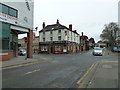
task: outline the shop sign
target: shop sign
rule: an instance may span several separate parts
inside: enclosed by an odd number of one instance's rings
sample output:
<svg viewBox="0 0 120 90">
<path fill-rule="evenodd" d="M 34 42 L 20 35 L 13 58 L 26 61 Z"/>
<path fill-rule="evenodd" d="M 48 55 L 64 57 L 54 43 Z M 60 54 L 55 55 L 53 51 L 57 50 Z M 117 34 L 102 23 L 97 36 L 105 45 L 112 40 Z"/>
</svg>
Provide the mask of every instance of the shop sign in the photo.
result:
<svg viewBox="0 0 120 90">
<path fill-rule="evenodd" d="M 0 55 L 8 55 L 8 53 L 0 53 Z"/>
<path fill-rule="evenodd" d="M 0 21 L 9 23 L 13 24 L 17 24 L 18 22 L 17 18 L 10 16 L 6 14 L 0 12 Z"/>
</svg>

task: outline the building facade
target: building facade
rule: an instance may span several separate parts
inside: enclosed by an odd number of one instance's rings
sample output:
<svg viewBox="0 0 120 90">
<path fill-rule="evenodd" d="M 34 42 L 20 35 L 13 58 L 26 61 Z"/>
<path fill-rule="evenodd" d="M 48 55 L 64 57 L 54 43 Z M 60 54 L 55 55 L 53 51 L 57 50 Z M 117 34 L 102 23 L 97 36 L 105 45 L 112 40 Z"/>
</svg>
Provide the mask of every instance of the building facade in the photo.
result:
<svg viewBox="0 0 120 90">
<path fill-rule="evenodd" d="M 120 29 L 120 0 L 118 3 L 118 23 Z M 120 46 L 120 30 L 118 31 L 117 40 L 117 45 Z"/>
<path fill-rule="evenodd" d="M 33 52 L 34 53 L 38 53 L 39 47 L 39 36 L 35 36 L 33 40 L 33 46 L 32 44 Z M 18 39 L 18 43 L 20 47 L 18 48 L 21 49 L 25 49 L 26 51 L 26 45 L 25 38 L 28 38 L 26 37 L 20 39 Z"/>
<path fill-rule="evenodd" d="M 56 23 L 57 24 L 49 25 L 45 26 L 45 23 L 43 23 L 43 28 L 39 33 L 39 53 L 68 53 L 79 52 L 80 50 L 80 36 L 75 29 L 73 32 L 72 27 L 72 25 L 70 24 L 68 29 L 66 26 L 60 24 L 58 19 Z"/>
<path fill-rule="evenodd" d="M 0 2 L 0 46 L 1 44 L 0 49 L 0 57 L 3 57 L 0 60 L 9 60 L 14 57 L 17 57 L 18 55 L 18 35 L 20 34 L 27 33 L 28 40 L 27 47 L 28 47 L 27 50 L 28 54 L 27 52 L 27 57 L 30 58 L 32 57 L 32 49 L 31 44 L 32 46 L 32 42 L 33 36 L 32 38 L 33 32 L 32 33 L 33 27 L 33 9 L 34 5 L 32 0 L 31 1 L 23 0 L 17 0 L 13 2 L 9 0 L 5 0 L 5 1 L 3 0 L 3 2 Z"/>
<path fill-rule="evenodd" d="M 80 49 L 81 51 L 85 51 L 89 50 L 89 43 L 88 36 L 84 35 L 83 36 L 83 31 L 82 34 L 80 37 Z"/>
</svg>

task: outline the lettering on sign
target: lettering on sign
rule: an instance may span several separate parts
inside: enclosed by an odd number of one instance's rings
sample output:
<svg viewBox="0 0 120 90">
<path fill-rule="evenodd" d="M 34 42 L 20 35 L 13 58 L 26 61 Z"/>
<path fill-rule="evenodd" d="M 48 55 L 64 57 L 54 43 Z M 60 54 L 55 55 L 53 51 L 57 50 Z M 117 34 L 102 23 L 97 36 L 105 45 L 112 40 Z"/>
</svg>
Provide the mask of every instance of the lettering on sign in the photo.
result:
<svg viewBox="0 0 120 90">
<path fill-rule="evenodd" d="M 14 24 L 17 24 L 18 21 L 17 18 L 10 16 L 6 14 L 0 12 L 0 21 L 6 22 Z"/>
</svg>

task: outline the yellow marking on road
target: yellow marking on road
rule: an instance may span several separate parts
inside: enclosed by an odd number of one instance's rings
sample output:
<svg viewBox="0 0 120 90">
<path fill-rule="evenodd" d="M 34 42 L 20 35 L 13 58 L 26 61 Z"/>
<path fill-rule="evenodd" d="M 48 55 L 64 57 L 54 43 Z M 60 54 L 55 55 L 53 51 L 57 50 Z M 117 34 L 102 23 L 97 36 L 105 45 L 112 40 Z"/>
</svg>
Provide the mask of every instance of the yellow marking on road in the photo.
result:
<svg viewBox="0 0 120 90">
<path fill-rule="evenodd" d="M 34 70 L 26 73 L 23 75 L 26 75 L 36 72 L 40 71 L 40 69 L 36 69 L 38 70 Z"/>
<path fill-rule="evenodd" d="M 83 81 L 85 78 L 90 72 L 97 64 L 98 63 L 94 63 L 94 65 L 93 63 L 84 75 L 83 75 L 79 81 L 77 81 L 77 84 L 80 85 L 79 88 L 82 88 L 83 84 L 84 84 Z"/>
<path fill-rule="evenodd" d="M 50 60 L 47 58 L 41 58 L 44 60 Z"/>
<path fill-rule="evenodd" d="M 0 68 L 0 70 L 12 69 L 13 68 L 24 66 L 30 65 L 35 63 L 37 62 L 27 62 L 29 63 L 26 63 L 15 65 L 10 66 L 6 67 Z"/>
</svg>

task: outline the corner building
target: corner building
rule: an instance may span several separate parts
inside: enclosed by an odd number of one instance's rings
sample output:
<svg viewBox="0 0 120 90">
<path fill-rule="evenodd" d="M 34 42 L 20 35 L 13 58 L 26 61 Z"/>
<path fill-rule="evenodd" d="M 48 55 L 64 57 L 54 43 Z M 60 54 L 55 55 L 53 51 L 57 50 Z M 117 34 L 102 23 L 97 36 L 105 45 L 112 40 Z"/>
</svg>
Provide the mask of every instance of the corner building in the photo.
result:
<svg viewBox="0 0 120 90">
<path fill-rule="evenodd" d="M 18 36 L 19 34 L 23 34 L 26 33 L 28 38 L 27 49 L 27 57 L 30 58 L 32 57 L 32 40 L 33 30 L 32 32 L 33 28 L 33 12 L 34 4 L 32 0 L 17 0 L 13 1 L 9 0 L 2 0 L 0 3 L 0 57 L 3 57 L 1 58 L 0 59 L 1 60 L 9 60 L 13 58 L 13 57 L 17 57 L 18 55 Z"/>
<path fill-rule="evenodd" d="M 79 52 L 80 50 L 80 36 L 77 32 L 76 30 L 72 30 L 72 24 L 69 25 L 69 28 L 68 28 L 65 26 L 60 24 L 58 19 L 56 23 L 57 24 L 47 25 L 46 27 L 44 22 L 43 24 L 43 28 L 39 33 L 39 53 L 50 53 L 59 54 L 68 53 Z"/>
</svg>

